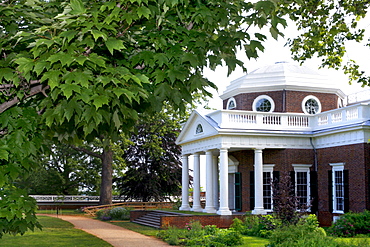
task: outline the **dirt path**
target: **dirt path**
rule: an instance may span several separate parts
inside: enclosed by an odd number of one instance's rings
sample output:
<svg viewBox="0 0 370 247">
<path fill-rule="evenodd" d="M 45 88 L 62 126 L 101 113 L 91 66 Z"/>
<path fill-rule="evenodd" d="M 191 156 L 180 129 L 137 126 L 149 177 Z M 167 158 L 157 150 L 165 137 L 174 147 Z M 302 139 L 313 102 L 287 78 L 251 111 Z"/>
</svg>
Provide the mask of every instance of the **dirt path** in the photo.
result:
<svg viewBox="0 0 370 247">
<path fill-rule="evenodd" d="M 80 229 L 88 233 L 96 236 L 111 244 L 112 246 L 117 247 L 162 247 L 169 246 L 168 244 L 153 237 L 146 236 L 130 230 L 121 227 L 97 220 L 81 216 L 71 216 L 59 215 L 58 218 L 69 222 L 73 224 L 75 228 Z M 46 216 L 57 217 L 56 215 L 48 215 Z"/>
</svg>

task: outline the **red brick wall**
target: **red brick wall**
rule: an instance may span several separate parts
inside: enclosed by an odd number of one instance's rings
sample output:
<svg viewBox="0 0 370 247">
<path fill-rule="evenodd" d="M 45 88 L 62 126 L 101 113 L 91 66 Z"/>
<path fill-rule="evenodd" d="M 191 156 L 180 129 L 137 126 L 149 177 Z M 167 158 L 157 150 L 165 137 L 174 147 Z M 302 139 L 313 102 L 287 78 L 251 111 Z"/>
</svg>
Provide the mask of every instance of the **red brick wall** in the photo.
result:
<svg viewBox="0 0 370 247">
<path fill-rule="evenodd" d="M 370 169 L 369 158 L 369 144 L 363 144 L 359 144 L 319 149 L 318 152 L 318 193 L 319 201 L 318 210 L 320 211 L 319 218 L 320 221 L 325 222 L 331 221 L 332 216 L 329 211 L 329 204 L 331 201 L 328 195 L 329 191 L 328 176 L 328 171 L 333 169 L 328 163 L 338 163 L 345 162 L 344 169 L 349 171 L 349 211 L 359 212 L 369 208 L 369 185 L 368 170 Z M 326 218 L 330 216 L 330 219 Z"/>
<path fill-rule="evenodd" d="M 322 225 L 330 225 L 331 223 L 333 214 L 329 210 L 329 199 L 328 170 L 333 169 L 328 163 L 338 163 L 345 162 L 344 168 L 349 171 L 349 210 L 354 211 L 362 211 L 366 209 L 370 210 L 370 189 L 369 185 L 370 181 L 369 175 L 370 165 L 370 145 L 365 143 L 359 144 L 319 149 L 317 150 L 318 166 L 318 217 Z M 287 172 L 294 170 L 292 164 L 312 164 L 311 170 L 314 170 L 314 151 L 301 149 L 265 149 L 263 152 L 263 164 L 275 164 L 274 171 Z M 250 207 L 250 171 L 254 170 L 254 150 L 242 150 L 244 151 L 231 152 L 230 155 L 233 155 L 239 162 L 239 171 L 242 177 L 242 211 L 249 211 L 254 209 Z"/>
<path fill-rule="evenodd" d="M 252 111 L 253 102 L 255 98 L 261 95 L 268 95 L 274 100 L 275 104 L 275 108 L 274 112 L 282 112 L 303 113 L 301 105 L 303 100 L 306 96 L 312 95 L 316 97 L 320 100 L 322 107 L 322 111 L 326 111 L 334 109 L 337 109 L 337 104 L 338 96 L 334 94 L 324 93 L 318 93 L 295 91 L 282 91 L 275 91 L 252 93 L 247 93 L 241 94 L 234 96 L 235 101 L 237 106 L 234 110 L 241 110 Z M 227 109 L 227 103 L 228 99 L 223 101 L 223 109 Z M 283 105 L 285 100 L 285 106 Z"/>
</svg>

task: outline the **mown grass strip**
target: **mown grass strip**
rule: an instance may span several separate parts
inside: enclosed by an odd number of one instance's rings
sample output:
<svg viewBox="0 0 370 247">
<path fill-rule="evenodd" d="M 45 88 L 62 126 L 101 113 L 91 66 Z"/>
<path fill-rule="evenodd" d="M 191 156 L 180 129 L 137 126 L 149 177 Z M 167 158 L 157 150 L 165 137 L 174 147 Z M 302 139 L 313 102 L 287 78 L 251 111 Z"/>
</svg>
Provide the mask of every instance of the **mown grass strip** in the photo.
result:
<svg viewBox="0 0 370 247">
<path fill-rule="evenodd" d="M 70 223 L 57 218 L 50 217 L 44 216 L 38 216 L 39 222 L 43 225 L 43 230 L 41 231 L 37 229 L 34 232 L 30 231 L 22 236 L 18 235 L 16 236 L 8 235 L 4 235 L 0 242 L 0 246 L 5 247 L 15 247 L 19 246 L 36 247 L 51 247 L 49 246 L 58 247 L 72 247 L 76 246 L 81 247 L 108 247 L 112 245 L 100 239 L 81 230 L 77 229 Z"/>
</svg>

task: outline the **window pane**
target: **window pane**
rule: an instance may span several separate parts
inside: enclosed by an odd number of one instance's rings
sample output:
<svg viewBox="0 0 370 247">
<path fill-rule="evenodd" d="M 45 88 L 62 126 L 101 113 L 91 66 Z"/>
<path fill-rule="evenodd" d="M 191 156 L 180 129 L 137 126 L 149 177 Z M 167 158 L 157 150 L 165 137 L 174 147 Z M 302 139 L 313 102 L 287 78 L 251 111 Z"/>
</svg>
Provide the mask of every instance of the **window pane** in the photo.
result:
<svg viewBox="0 0 370 247">
<path fill-rule="evenodd" d="M 271 173 L 269 172 L 263 172 L 263 201 L 264 209 L 272 209 L 272 196 L 271 179 Z"/>
</svg>

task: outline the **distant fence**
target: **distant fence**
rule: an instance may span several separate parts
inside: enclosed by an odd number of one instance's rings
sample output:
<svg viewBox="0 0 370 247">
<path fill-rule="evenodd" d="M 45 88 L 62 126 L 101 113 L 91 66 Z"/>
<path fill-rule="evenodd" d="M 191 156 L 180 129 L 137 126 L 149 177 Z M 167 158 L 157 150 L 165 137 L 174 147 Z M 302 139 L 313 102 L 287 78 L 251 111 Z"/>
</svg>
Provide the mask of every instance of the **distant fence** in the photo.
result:
<svg viewBox="0 0 370 247">
<path fill-rule="evenodd" d="M 99 202 L 100 196 L 95 196 L 77 195 L 30 195 L 30 197 L 32 197 L 38 202 L 84 202 L 88 201 L 95 202 Z M 112 201 L 123 201 L 123 198 L 119 196 L 113 196 Z"/>
</svg>

